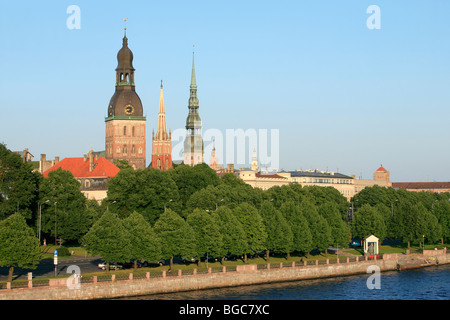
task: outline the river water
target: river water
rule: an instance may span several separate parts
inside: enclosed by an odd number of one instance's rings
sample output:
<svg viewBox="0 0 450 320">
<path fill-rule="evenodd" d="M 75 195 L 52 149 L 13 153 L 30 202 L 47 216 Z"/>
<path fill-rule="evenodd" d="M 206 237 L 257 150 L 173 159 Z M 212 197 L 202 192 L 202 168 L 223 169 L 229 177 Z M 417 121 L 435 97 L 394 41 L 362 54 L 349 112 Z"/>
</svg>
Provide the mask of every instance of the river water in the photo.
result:
<svg viewBox="0 0 450 320">
<path fill-rule="evenodd" d="M 382 272 L 379 278 L 379 288 L 368 289 L 367 283 L 372 274 L 366 274 L 314 280 L 305 280 L 290 282 L 260 285 L 246 286 L 232 288 L 203 290 L 180 293 L 152 295 L 128 298 L 123 298 L 122 300 L 132 299 L 137 300 L 450 300 L 450 265 L 443 265 L 402 271 Z"/>
</svg>

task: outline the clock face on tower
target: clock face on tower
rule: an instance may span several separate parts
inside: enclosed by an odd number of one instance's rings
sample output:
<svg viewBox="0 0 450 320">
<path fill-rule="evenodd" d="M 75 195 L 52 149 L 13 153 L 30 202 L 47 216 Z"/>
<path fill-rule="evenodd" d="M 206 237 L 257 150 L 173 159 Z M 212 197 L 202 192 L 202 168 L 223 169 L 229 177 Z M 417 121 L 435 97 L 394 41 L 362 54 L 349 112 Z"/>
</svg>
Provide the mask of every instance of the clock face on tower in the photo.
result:
<svg viewBox="0 0 450 320">
<path fill-rule="evenodd" d="M 129 105 L 126 105 L 124 109 L 126 114 L 129 115 L 133 114 L 134 110 L 134 108 L 131 104 L 127 104 Z"/>
</svg>

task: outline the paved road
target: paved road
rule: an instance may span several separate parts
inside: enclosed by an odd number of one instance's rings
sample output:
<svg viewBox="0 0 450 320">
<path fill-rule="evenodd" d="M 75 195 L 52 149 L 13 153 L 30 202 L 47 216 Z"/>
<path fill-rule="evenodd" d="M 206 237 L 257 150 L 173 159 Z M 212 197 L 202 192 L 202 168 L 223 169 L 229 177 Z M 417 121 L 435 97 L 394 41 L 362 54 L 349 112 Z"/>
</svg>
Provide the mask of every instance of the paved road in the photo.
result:
<svg viewBox="0 0 450 320">
<path fill-rule="evenodd" d="M 74 256 L 66 258 L 58 258 L 57 275 L 63 275 L 67 274 L 67 268 L 71 265 L 75 265 L 79 267 L 82 273 L 94 272 L 100 270 L 97 265 L 102 261 L 100 257 L 87 257 Z M 13 280 L 18 279 L 27 279 L 28 272 L 33 272 L 33 278 L 37 277 L 41 277 L 54 276 L 55 272 L 55 266 L 52 259 L 43 259 L 39 264 L 36 269 L 32 270 L 30 269 L 14 268 Z M 5 267 L 0 267 L 0 280 L 6 280 L 8 276 L 9 268 Z"/>
</svg>

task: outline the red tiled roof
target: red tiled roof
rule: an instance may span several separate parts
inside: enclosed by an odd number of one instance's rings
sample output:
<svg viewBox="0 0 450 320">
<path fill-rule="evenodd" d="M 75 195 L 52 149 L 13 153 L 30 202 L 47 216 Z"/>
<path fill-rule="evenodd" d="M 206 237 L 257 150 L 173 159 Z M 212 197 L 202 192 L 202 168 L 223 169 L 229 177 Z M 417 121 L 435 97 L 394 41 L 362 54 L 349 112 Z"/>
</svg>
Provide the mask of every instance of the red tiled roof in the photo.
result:
<svg viewBox="0 0 450 320">
<path fill-rule="evenodd" d="M 392 186 L 393 188 L 410 189 L 450 189 L 450 182 L 398 182 L 394 183 L 393 181 Z"/>
<path fill-rule="evenodd" d="M 103 157 L 99 157 L 97 160 L 93 159 L 94 165 L 94 169 L 89 173 L 89 159 L 86 160 L 82 157 L 78 158 L 66 158 L 62 160 L 52 167 L 43 173 L 43 177 L 48 177 L 48 172 L 59 169 L 66 170 L 71 172 L 75 178 L 90 177 L 112 177 L 116 176 L 120 169 L 112 163 Z"/>
<path fill-rule="evenodd" d="M 259 178 L 269 178 L 284 179 L 288 179 L 285 177 L 281 176 L 277 174 L 264 174 L 256 173 L 255 176 Z"/>
<path fill-rule="evenodd" d="M 387 171 L 383 166 L 379 166 L 381 167 L 376 170 L 377 171 L 382 171 L 387 172 Z"/>
</svg>

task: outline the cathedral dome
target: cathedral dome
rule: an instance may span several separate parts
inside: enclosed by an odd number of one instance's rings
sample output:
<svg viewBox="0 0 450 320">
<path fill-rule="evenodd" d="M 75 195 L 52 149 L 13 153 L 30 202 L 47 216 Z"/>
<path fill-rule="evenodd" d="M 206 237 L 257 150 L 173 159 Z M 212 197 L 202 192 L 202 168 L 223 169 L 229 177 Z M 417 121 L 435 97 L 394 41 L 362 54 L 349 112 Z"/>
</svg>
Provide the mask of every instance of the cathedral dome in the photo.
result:
<svg viewBox="0 0 450 320">
<path fill-rule="evenodd" d="M 122 69 L 134 70 L 132 63 L 133 59 L 133 55 L 132 51 L 128 48 L 128 40 L 126 36 L 124 36 L 123 41 L 123 45 L 122 47 L 119 51 L 117 55 L 118 65 L 116 70 Z"/>
<path fill-rule="evenodd" d="M 116 90 L 110 101 L 108 108 L 107 117 L 143 117 L 143 109 L 141 101 L 135 90 L 134 75 L 135 70 L 132 64 L 133 60 L 133 53 L 128 47 L 128 40 L 125 33 L 123 40 L 123 47 L 118 51 L 117 56 L 118 64 L 116 70 Z"/>
<path fill-rule="evenodd" d="M 110 101 L 108 112 L 108 117 L 114 116 L 117 117 L 143 117 L 143 110 L 142 103 L 137 93 L 133 90 L 116 90 Z"/>
</svg>

